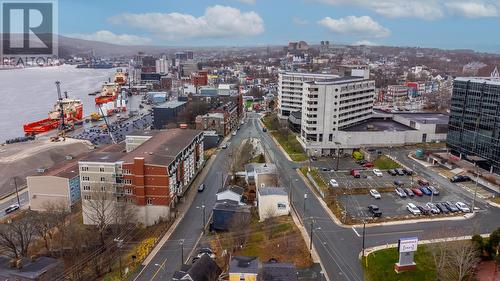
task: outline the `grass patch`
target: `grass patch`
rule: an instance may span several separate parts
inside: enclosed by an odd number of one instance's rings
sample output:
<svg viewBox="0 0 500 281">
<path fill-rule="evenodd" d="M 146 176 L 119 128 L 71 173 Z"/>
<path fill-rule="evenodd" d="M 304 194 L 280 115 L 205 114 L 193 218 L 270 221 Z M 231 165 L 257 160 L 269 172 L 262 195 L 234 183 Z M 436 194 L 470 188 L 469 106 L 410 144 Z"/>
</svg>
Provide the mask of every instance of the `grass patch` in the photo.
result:
<svg viewBox="0 0 500 281">
<path fill-rule="evenodd" d="M 394 270 L 394 265 L 398 260 L 398 253 L 397 248 L 386 249 L 374 252 L 368 255 L 368 267 L 364 258 L 362 261 L 365 271 L 365 280 L 370 281 L 377 281 L 381 280 L 388 281 L 409 281 L 436 280 L 436 272 L 434 262 L 431 255 L 425 245 L 419 245 L 416 253 L 415 254 L 415 261 L 417 265 L 417 269 L 413 271 L 400 273 L 398 275 Z"/>
<path fill-rule="evenodd" d="M 296 138 L 295 134 L 291 133 L 286 136 L 286 137 L 282 135 L 278 132 L 276 131 L 271 133 L 283 148 L 293 161 L 301 162 L 307 160 L 307 154 L 306 156 L 303 150 L 302 147 Z"/>
<path fill-rule="evenodd" d="M 251 108 L 253 103 L 253 101 L 249 100 L 248 99 L 245 103 L 245 108 Z"/>
<path fill-rule="evenodd" d="M 401 167 L 399 164 L 388 157 L 384 155 L 380 155 L 375 161 L 373 161 L 374 166 L 379 169 L 384 170 L 399 168 Z"/>
<path fill-rule="evenodd" d="M 273 131 L 278 129 L 277 125 L 279 124 L 278 118 L 276 114 L 268 114 L 265 116 L 261 118 L 263 119 L 261 119 L 265 126 L 268 130 Z"/>
<path fill-rule="evenodd" d="M 329 190 L 328 184 L 326 183 L 319 173 L 317 168 L 313 167 L 310 168 L 310 172 L 308 167 L 301 167 L 299 169 L 306 178 L 308 173 L 309 173 L 316 183 L 323 191 L 326 195 Z"/>
<path fill-rule="evenodd" d="M 497 204 L 500 204 L 500 197 L 492 197 L 494 198 L 490 198 L 489 200 Z"/>
<path fill-rule="evenodd" d="M 264 163 L 266 162 L 265 158 L 263 154 L 259 154 L 259 155 L 253 158 L 248 162 L 252 163 Z"/>
</svg>

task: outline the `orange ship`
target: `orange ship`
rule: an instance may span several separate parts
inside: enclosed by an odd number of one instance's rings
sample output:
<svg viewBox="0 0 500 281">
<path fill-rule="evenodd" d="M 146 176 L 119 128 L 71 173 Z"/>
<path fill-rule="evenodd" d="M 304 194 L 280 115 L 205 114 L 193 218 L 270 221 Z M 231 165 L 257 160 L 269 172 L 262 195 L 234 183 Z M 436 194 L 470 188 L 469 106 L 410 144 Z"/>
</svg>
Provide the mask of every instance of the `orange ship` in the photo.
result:
<svg viewBox="0 0 500 281">
<path fill-rule="evenodd" d="M 115 76 L 114 82 L 121 86 L 124 86 L 127 82 L 127 74 L 122 71 L 121 69 L 117 69 L 117 73 L 116 71 Z"/>
</svg>

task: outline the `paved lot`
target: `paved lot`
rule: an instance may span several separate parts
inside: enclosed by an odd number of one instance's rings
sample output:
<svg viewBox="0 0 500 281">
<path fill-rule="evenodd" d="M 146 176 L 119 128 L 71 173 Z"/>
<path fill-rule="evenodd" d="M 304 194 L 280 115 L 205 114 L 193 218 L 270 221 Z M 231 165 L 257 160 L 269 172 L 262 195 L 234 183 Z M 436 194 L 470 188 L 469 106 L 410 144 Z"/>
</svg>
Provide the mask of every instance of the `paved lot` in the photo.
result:
<svg viewBox="0 0 500 281">
<path fill-rule="evenodd" d="M 330 172 L 319 172 L 328 184 L 331 178 L 335 179 L 338 183 L 340 188 L 369 188 L 367 189 L 376 188 L 391 187 L 394 185 L 394 181 L 397 180 L 401 181 L 405 187 L 411 186 L 412 180 L 412 176 L 392 176 L 385 171 L 382 171 L 383 175 L 382 177 L 376 176 L 371 169 L 367 170 L 359 170 L 362 177 L 358 178 L 354 178 L 349 172 L 338 172 L 334 171 Z M 414 180 L 416 183 L 417 177 L 413 177 Z"/>
<path fill-rule="evenodd" d="M 381 199 L 375 199 L 368 194 L 364 195 L 345 195 L 341 196 L 341 202 L 347 206 L 348 215 L 360 218 L 364 216 L 369 216 L 367 209 L 368 205 L 373 204 L 377 205 L 383 213 L 383 217 L 398 217 L 410 215 L 406 208 L 407 203 L 413 203 L 417 205 L 422 205 L 428 202 L 432 202 L 453 201 L 453 202 L 460 201 L 468 203 L 467 199 L 460 195 L 442 188 L 439 188 L 440 195 L 436 196 L 430 196 L 424 195 L 420 197 L 416 196 L 404 198 L 400 198 L 395 192 L 389 192 L 381 193 Z"/>
</svg>

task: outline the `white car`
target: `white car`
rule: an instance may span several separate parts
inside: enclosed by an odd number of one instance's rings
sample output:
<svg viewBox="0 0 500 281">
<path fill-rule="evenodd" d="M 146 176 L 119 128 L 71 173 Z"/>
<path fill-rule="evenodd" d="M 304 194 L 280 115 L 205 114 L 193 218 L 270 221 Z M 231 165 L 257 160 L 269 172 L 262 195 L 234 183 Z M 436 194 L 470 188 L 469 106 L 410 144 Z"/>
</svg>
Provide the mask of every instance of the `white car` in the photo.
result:
<svg viewBox="0 0 500 281">
<path fill-rule="evenodd" d="M 383 173 L 378 169 L 373 169 L 373 172 L 376 176 L 381 177 L 383 176 Z"/>
<path fill-rule="evenodd" d="M 465 203 L 461 202 L 456 202 L 455 205 L 460 211 L 467 213 L 471 211 L 470 209 Z"/>
<path fill-rule="evenodd" d="M 421 213 L 421 212 L 416 205 L 412 203 L 408 203 L 407 205 L 407 209 L 411 214 L 416 215 L 420 215 Z"/>
<path fill-rule="evenodd" d="M 369 192 L 371 196 L 375 198 L 376 199 L 381 199 L 381 195 L 380 194 L 377 190 L 373 189 L 372 188 Z"/>
<path fill-rule="evenodd" d="M 237 135 L 237 132 L 235 131 L 233 131 L 232 135 L 235 136 Z"/>
<path fill-rule="evenodd" d="M 332 187 L 339 187 L 339 186 L 338 182 L 334 179 L 331 179 L 330 182 L 329 182 Z"/>
</svg>

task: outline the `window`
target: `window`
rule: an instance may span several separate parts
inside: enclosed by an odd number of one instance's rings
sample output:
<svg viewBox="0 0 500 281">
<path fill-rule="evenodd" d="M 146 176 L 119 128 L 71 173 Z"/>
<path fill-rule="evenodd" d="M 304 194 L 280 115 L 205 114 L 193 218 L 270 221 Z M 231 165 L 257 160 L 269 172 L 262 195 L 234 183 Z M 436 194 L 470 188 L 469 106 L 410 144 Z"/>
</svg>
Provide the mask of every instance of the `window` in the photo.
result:
<svg viewBox="0 0 500 281">
<path fill-rule="evenodd" d="M 105 177 L 101 177 L 100 180 L 101 181 L 106 181 L 106 178 Z"/>
<path fill-rule="evenodd" d="M 91 179 L 87 176 L 83 176 L 82 179 L 82 181 L 88 181 Z"/>
<path fill-rule="evenodd" d="M 153 204 L 153 200 L 151 198 L 147 198 L 146 203 L 148 205 L 152 205 Z"/>
<path fill-rule="evenodd" d="M 286 209 L 286 203 L 282 202 L 278 202 L 277 204 L 277 208 L 280 210 Z"/>
<path fill-rule="evenodd" d="M 83 166 L 85 167 L 81 167 L 81 171 L 88 171 L 89 169 L 89 167 Z"/>
<path fill-rule="evenodd" d="M 130 179 L 124 179 L 124 184 L 132 184 L 132 180 Z"/>
<path fill-rule="evenodd" d="M 130 175 L 131 174 L 129 169 L 123 169 L 123 174 Z"/>
<path fill-rule="evenodd" d="M 106 191 L 106 187 L 105 186 L 101 186 L 101 191 L 104 192 Z"/>
<path fill-rule="evenodd" d="M 84 199 L 87 200 L 91 200 L 91 195 L 84 195 Z"/>
<path fill-rule="evenodd" d="M 132 190 L 130 189 L 125 189 L 125 194 L 129 195 L 132 194 Z"/>
<path fill-rule="evenodd" d="M 332 142 L 333 140 L 333 134 L 329 134 L 329 141 Z"/>
<path fill-rule="evenodd" d="M 86 191 L 90 191 L 90 186 L 83 186 L 83 190 Z"/>
<path fill-rule="evenodd" d="M 104 167 L 100 167 L 99 170 L 100 172 L 104 172 L 105 171 Z"/>
</svg>

